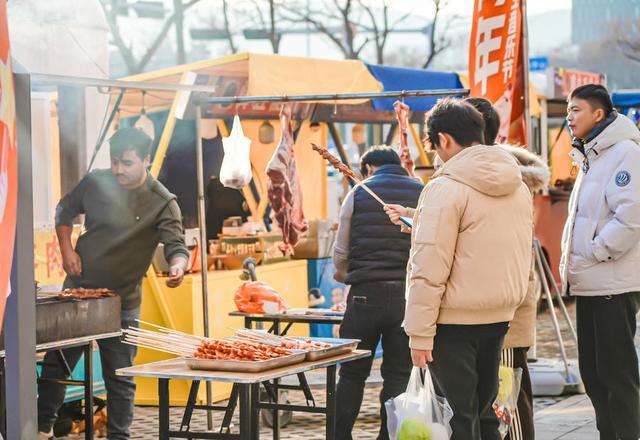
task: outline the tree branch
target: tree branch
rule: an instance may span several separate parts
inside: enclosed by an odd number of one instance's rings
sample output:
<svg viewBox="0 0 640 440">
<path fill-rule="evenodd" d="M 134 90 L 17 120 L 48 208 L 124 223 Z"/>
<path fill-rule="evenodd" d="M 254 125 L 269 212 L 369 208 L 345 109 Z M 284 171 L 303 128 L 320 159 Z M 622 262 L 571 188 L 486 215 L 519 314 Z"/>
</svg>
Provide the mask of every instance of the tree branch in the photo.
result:
<svg viewBox="0 0 640 440">
<path fill-rule="evenodd" d="M 224 27 L 227 37 L 230 49 L 232 53 L 236 53 L 237 49 L 234 42 L 230 27 L 229 15 L 228 10 L 228 4 L 227 0 L 223 0 L 223 9 Z"/>
</svg>

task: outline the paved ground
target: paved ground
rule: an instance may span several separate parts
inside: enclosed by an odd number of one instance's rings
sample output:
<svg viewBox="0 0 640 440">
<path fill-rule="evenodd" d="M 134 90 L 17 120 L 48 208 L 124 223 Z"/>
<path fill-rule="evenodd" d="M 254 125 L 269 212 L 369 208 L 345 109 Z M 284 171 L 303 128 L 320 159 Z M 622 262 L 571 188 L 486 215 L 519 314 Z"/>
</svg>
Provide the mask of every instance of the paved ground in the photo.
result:
<svg viewBox="0 0 640 440">
<path fill-rule="evenodd" d="M 595 424 L 595 417 L 591 403 L 586 395 L 575 395 L 556 404 L 541 410 L 535 416 L 536 440 L 586 440 L 598 438 L 597 430 Z"/>
<path fill-rule="evenodd" d="M 597 438 L 592 407 L 587 397 L 582 395 L 536 398 L 535 403 L 537 440 L 585 440 Z M 353 433 L 354 439 L 375 439 L 379 428 L 379 409 L 378 396 L 380 391 L 379 372 L 376 368 L 372 375 L 372 382 L 367 386 L 361 412 Z M 295 439 L 316 440 L 324 439 L 323 423 L 324 419 L 321 415 L 315 415 L 296 413 L 292 421 L 281 433 L 281 439 Z M 537 357 L 559 357 L 559 350 L 549 313 L 542 310 L 538 317 L 538 338 Z M 137 407 L 132 431 L 134 439 L 149 440 L 157 438 L 157 407 Z M 561 321 L 568 357 L 577 358 L 577 350 L 565 323 Z M 195 413 L 192 428 L 206 429 L 205 413 Z M 172 408 L 171 413 L 172 420 L 178 421 L 182 413 L 182 408 Z M 304 403 L 300 396 L 290 392 L 289 399 L 292 403 Z M 318 404 L 324 404 L 323 393 L 320 389 L 316 391 Z M 575 323 L 575 306 L 569 303 L 569 312 Z M 261 433 L 263 438 L 269 438 L 270 431 L 263 426 Z M 221 417 L 215 417 L 216 424 L 220 423 Z M 638 345 L 640 348 L 640 334 Z"/>
</svg>

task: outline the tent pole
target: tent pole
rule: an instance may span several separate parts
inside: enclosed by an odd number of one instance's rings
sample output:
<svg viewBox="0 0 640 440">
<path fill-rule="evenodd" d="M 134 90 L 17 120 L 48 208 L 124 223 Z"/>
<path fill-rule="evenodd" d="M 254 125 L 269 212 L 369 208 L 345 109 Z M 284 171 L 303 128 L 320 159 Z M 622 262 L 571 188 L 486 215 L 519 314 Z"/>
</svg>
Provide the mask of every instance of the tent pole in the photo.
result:
<svg viewBox="0 0 640 440">
<path fill-rule="evenodd" d="M 202 291 L 203 313 L 204 336 L 209 337 L 208 277 L 207 251 L 208 245 L 206 229 L 205 208 L 203 156 L 203 147 L 201 126 L 202 108 L 198 105 L 196 108 L 196 160 L 197 174 L 198 222 L 200 237 L 201 277 Z M 206 383 L 206 403 L 209 408 L 212 404 L 212 391 L 211 384 L 208 380 Z M 209 431 L 213 429 L 213 418 L 211 410 L 207 408 L 207 423 Z"/>
<path fill-rule="evenodd" d="M 352 100 L 365 100 L 379 98 L 395 98 L 439 97 L 452 96 L 466 96 L 470 94 L 469 89 L 440 89 L 436 90 L 391 91 L 385 92 L 356 93 L 338 94 L 293 95 L 289 96 L 285 95 L 279 96 L 241 96 L 206 98 L 200 103 L 215 104 L 232 104 L 256 102 L 288 102 L 311 101 L 329 101 Z"/>
<path fill-rule="evenodd" d="M 19 64 L 15 63 L 14 86 L 16 107 L 18 162 L 17 184 L 19 189 L 17 203 L 17 220 L 11 279 L 11 294 L 7 297 L 4 320 L 5 358 L 1 360 L 4 364 L 4 383 L 5 389 L 0 391 L 5 393 L 7 439 L 37 438 L 37 411 L 35 358 L 36 354 L 36 316 L 35 295 L 33 217 L 32 145 L 31 128 L 31 94 L 32 78 Z"/>
</svg>

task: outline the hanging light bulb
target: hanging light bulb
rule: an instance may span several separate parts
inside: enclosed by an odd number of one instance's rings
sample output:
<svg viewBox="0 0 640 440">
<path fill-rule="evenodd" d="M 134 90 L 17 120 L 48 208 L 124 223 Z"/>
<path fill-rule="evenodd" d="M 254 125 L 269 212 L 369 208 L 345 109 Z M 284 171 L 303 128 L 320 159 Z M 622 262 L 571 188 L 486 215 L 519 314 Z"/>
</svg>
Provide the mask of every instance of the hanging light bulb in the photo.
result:
<svg viewBox="0 0 640 440">
<path fill-rule="evenodd" d="M 275 130 L 272 124 L 268 120 L 264 120 L 262 124 L 260 125 L 259 130 L 259 141 L 263 144 L 269 144 L 275 142 Z"/>
<path fill-rule="evenodd" d="M 140 116 L 136 122 L 134 126 L 142 131 L 149 136 L 152 140 L 155 139 L 155 126 L 152 120 L 147 116 L 145 108 L 145 91 L 142 91 L 142 106 Z"/>
</svg>

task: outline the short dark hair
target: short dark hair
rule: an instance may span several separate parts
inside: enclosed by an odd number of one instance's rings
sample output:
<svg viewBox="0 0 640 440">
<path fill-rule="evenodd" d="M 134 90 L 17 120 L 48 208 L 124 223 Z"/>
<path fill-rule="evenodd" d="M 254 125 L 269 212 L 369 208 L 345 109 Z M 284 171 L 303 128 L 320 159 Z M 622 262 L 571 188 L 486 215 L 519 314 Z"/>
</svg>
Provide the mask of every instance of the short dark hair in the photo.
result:
<svg viewBox="0 0 640 440">
<path fill-rule="evenodd" d="M 596 109 L 599 108 L 605 110 L 605 116 L 610 114 L 614 109 L 612 101 L 608 91 L 604 86 L 596 84 L 588 84 L 575 88 L 570 95 L 569 100 L 576 98 L 588 101 L 591 106 Z"/>
<path fill-rule="evenodd" d="M 463 100 L 468 103 L 481 113 L 485 124 L 484 135 L 484 140 L 486 144 L 494 144 L 498 134 L 500 126 L 500 117 L 494 106 L 493 106 L 489 100 L 481 97 L 468 97 Z"/>
<path fill-rule="evenodd" d="M 475 109 L 472 105 L 456 98 L 448 98 L 442 100 L 435 105 L 427 115 L 426 120 L 426 134 L 429 140 L 434 147 L 439 147 L 439 134 L 444 133 L 448 134 L 463 148 L 468 147 L 475 143 L 484 143 L 484 132 L 485 126 L 483 118 L 479 111 Z"/>
<path fill-rule="evenodd" d="M 141 129 L 133 127 L 119 128 L 111 137 L 109 140 L 110 148 L 110 153 L 112 157 L 120 157 L 127 151 L 131 150 L 135 152 L 140 159 L 144 159 L 150 154 L 152 139 L 145 133 Z"/>
<path fill-rule="evenodd" d="M 385 145 L 371 146 L 361 157 L 359 166 L 362 177 L 367 175 L 366 165 L 376 166 L 377 167 L 385 165 L 400 165 L 401 163 L 400 157 L 394 149 Z"/>
</svg>

